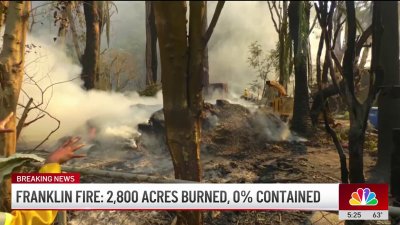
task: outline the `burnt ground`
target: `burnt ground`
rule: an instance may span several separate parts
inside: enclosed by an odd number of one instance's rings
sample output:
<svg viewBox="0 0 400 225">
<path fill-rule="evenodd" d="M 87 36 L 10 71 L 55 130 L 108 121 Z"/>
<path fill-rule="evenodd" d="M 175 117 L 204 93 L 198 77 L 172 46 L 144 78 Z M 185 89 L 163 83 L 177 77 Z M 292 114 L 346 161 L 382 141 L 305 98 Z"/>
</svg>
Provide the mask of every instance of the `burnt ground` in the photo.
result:
<svg viewBox="0 0 400 225">
<path fill-rule="evenodd" d="M 216 105 L 207 104 L 206 107 L 202 138 L 202 156 L 204 175 L 204 182 L 226 183 L 224 182 L 239 183 L 340 183 L 339 157 L 329 136 L 321 129 L 315 130 L 314 136 L 306 140 L 289 133 L 286 125 L 279 118 L 264 109 L 249 109 L 220 100 Z M 90 157 L 70 164 L 79 164 L 79 167 L 98 168 L 156 175 L 173 178 L 173 171 L 168 152 L 163 142 L 158 142 L 162 136 L 163 130 L 162 118 L 154 119 L 143 135 L 138 149 L 124 151 L 122 158 L 104 157 Z M 336 214 L 327 212 L 273 211 L 248 211 L 244 212 L 226 211 L 204 212 L 206 225 L 222 225 L 301 224 L 345 224 L 339 221 Z M 69 211 L 69 224 L 76 225 L 96 224 L 158 225 L 174 224 L 175 212 L 157 211 Z M 376 135 L 368 133 L 368 142 L 365 151 L 365 170 L 368 177 L 376 159 Z M 130 181 L 105 177 L 82 176 L 82 182 L 128 182 Z M 337 130 L 345 143 L 346 122 L 342 122 L 342 128 Z M 146 133 L 152 128 L 157 131 L 147 135 L 152 138 L 146 140 Z M 391 224 L 386 221 L 379 221 L 368 224 Z"/>
</svg>

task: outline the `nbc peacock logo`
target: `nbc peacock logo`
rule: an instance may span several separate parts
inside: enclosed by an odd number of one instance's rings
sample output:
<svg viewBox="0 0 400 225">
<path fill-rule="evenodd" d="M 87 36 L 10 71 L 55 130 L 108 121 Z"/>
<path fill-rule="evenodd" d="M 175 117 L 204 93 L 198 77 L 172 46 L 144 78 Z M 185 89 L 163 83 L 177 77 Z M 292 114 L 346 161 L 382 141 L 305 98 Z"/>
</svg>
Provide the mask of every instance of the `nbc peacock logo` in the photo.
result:
<svg viewBox="0 0 400 225">
<path fill-rule="evenodd" d="M 350 205 L 355 206 L 376 206 L 378 203 L 378 198 L 377 200 L 376 195 L 373 191 L 372 193 L 369 188 L 359 188 L 358 187 L 357 192 L 353 192 L 349 201 Z"/>
</svg>

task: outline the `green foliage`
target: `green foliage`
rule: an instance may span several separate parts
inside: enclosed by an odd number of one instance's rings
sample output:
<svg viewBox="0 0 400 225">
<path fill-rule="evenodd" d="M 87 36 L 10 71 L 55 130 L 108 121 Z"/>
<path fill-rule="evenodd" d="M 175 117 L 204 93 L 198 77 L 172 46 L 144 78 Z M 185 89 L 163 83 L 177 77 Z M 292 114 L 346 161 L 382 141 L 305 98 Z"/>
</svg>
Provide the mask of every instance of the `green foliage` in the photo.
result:
<svg viewBox="0 0 400 225">
<path fill-rule="evenodd" d="M 44 159 L 34 154 L 23 154 L 18 153 L 6 158 L 0 158 L 0 184 L 1 184 L 3 180 L 7 177 L 16 169 L 20 167 L 24 164 L 28 162 L 35 162 L 35 161 L 39 162 L 43 162 L 45 160 Z"/>
<path fill-rule="evenodd" d="M 251 89 L 252 90 L 259 93 L 260 90 L 262 90 L 262 96 L 264 96 L 266 82 L 270 73 L 277 65 L 279 60 L 277 60 L 273 50 L 268 53 L 269 54 L 264 54 L 261 45 L 257 42 L 259 41 L 255 41 L 250 44 L 249 49 L 249 53 L 248 62 L 251 68 L 255 70 L 257 74 L 256 79 L 249 84 Z"/>
<path fill-rule="evenodd" d="M 270 53 L 270 59 L 275 70 L 275 71 L 279 71 L 279 45 L 280 47 L 279 41 L 277 41 L 275 47 L 276 48 L 271 49 L 269 55 Z M 277 80 L 279 77 L 276 77 Z M 279 76 L 279 74 L 277 75 Z"/>
</svg>

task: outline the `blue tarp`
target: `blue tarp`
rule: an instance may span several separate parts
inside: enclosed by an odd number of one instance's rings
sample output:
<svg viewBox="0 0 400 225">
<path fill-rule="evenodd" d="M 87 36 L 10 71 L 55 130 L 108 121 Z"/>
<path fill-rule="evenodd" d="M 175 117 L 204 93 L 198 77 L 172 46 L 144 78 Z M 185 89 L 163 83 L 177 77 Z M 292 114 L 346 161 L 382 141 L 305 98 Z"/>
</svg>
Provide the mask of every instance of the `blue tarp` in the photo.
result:
<svg viewBox="0 0 400 225">
<path fill-rule="evenodd" d="M 376 129 L 378 129 L 378 107 L 371 107 L 369 114 L 369 121 L 373 126 Z"/>
</svg>

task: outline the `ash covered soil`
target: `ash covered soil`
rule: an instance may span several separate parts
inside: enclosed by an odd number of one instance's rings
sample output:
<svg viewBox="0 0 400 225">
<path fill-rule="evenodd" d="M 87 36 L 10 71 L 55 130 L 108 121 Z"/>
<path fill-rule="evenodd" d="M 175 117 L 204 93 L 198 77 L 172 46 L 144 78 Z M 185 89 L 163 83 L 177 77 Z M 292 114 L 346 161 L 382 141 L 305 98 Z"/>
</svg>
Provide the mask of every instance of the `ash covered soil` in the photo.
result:
<svg viewBox="0 0 400 225">
<path fill-rule="evenodd" d="M 286 123 L 264 108 L 248 108 L 222 100 L 217 100 L 215 104 L 206 103 L 204 114 L 201 155 L 204 182 L 223 183 L 340 183 L 340 169 L 338 155 L 330 137 L 321 129 L 317 129 L 314 136 L 308 139 L 301 138 L 290 132 Z M 139 125 L 142 135 L 135 139 L 137 148 L 108 148 L 107 154 L 102 150 L 93 149 L 94 154 L 89 152 L 89 157 L 70 162 L 69 165 L 86 168 L 95 168 L 125 172 L 152 175 L 173 178 L 173 168 L 169 153 L 164 143 L 164 128 L 162 111 L 158 111 L 150 118 L 149 123 Z M 227 211 L 204 212 L 205 224 L 223 225 L 300 224 L 345 224 L 337 219 L 337 214 L 325 212 L 273 211 L 263 212 L 249 211 L 245 212 Z M 75 225 L 97 224 L 118 225 L 122 224 L 131 225 L 166 225 L 174 224 L 175 213 L 163 211 L 68 211 L 68 224 Z M 367 145 L 365 151 L 365 168 L 368 176 L 376 158 L 376 150 L 372 147 Z M 112 182 L 129 183 L 129 180 L 92 176 L 81 176 L 82 182 L 91 182 L 95 183 Z M 375 135 L 368 133 L 368 140 L 376 139 Z M 387 222 L 379 221 L 370 224 L 387 224 Z M 347 130 L 344 122 L 341 130 Z"/>
</svg>

